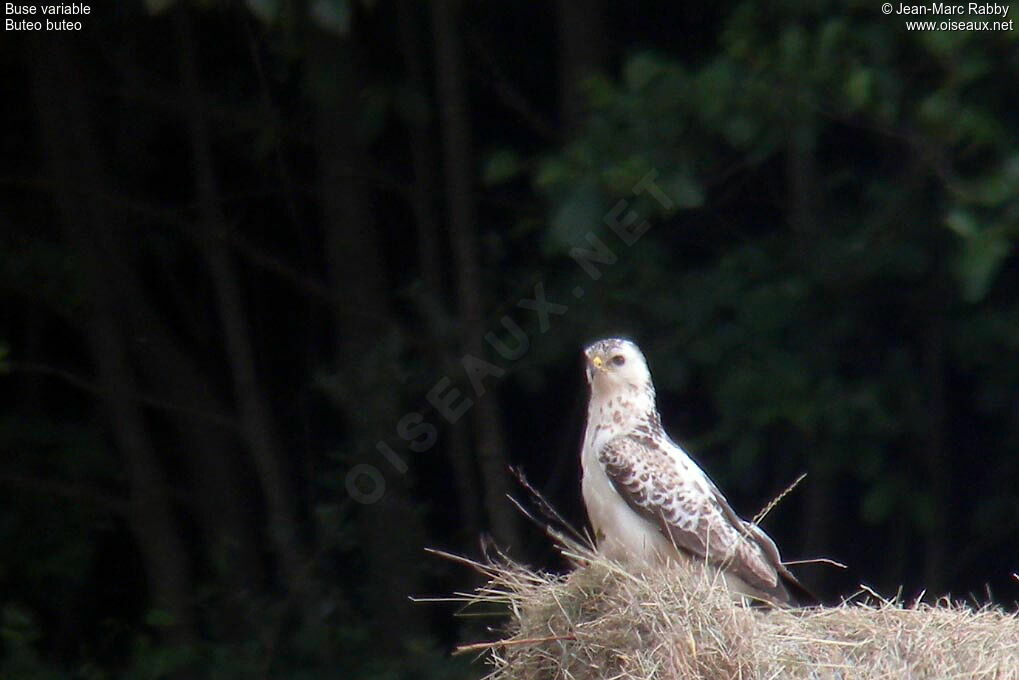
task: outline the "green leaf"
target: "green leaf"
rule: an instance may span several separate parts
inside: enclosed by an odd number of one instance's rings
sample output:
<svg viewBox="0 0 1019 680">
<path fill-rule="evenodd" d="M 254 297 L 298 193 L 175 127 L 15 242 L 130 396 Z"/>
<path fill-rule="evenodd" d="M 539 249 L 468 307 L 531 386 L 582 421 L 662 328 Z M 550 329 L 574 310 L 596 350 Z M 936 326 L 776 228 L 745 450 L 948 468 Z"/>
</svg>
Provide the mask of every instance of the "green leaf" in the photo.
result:
<svg viewBox="0 0 1019 680">
<path fill-rule="evenodd" d="M 949 93 L 943 90 L 936 90 L 926 97 L 920 104 L 918 111 L 919 118 L 927 125 L 937 130 L 946 125 L 954 125 L 954 117 L 956 113 L 956 106 Z"/>
<path fill-rule="evenodd" d="M 636 55 L 627 61 L 623 70 L 623 77 L 626 87 L 632 91 L 641 90 L 651 83 L 661 72 L 662 68 L 661 60 L 648 52 Z"/>
<path fill-rule="evenodd" d="M 279 4 L 278 0 L 245 0 L 245 4 L 254 16 L 260 21 L 265 24 L 272 24 L 277 18 L 279 11 Z"/>
<path fill-rule="evenodd" d="M 534 184 L 538 189 L 547 190 L 563 183 L 568 180 L 572 172 L 569 164 L 559 157 L 554 157 L 543 161 L 540 165 L 534 180 Z"/>
<path fill-rule="evenodd" d="M 585 181 L 578 184 L 558 207 L 552 219 L 551 227 L 543 244 L 543 251 L 549 255 L 567 252 L 570 248 L 586 244 L 585 237 L 587 233 L 599 230 L 606 212 L 601 195 L 594 183 L 590 181 Z"/>
<path fill-rule="evenodd" d="M 349 0 L 315 0 L 311 6 L 310 13 L 312 19 L 316 25 L 326 31 L 339 36 L 346 36 L 350 33 L 352 13 Z"/>
<path fill-rule="evenodd" d="M 146 9 L 150 14 L 155 15 L 162 13 L 170 9 L 175 4 L 176 0 L 144 0 L 144 4 Z"/>
<path fill-rule="evenodd" d="M 962 210 L 954 210 L 945 219 L 946 226 L 959 236 L 966 239 L 974 237 L 977 233 L 978 229 L 973 217 L 969 212 Z"/>
<path fill-rule="evenodd" d="M 799 75 L 812 72 L 808 69 L 804 70 L 803 66 L 805 59 L 808 40 L 806 32 L 802 26 L 794 24 L 784 30 L 779 40 L 780 57 L 784 67 L 789 73 Z"/>
<path fill-rule="evenodd" d="M 869 103 L 873 86 L 873 73 L 871 69 L 862 67 L 853 70 L 846 82 L 846 96 L 851 108 L 855 110 L 861 109 Z"/>
<path fill-rule="evenodd" d="M 604 108 L 608 107 L 615 101 L 618 94 L 616 87 L 611 80 L 600 74 L 594 74 L 583 79 L 578 88 L 579 93 L 594 109 Z"/>
<path fill-rule="evenodd" d="M 689 171 L 678 171 L 664 178 L 661 183 L 663 191 L 676 203 L 675 207 L 679 209 L 692 209 L 700 207 L 704 204 L 704 192 L 702 186 Z"/>
<path fill-rule="evenodd" d="M 482 172 L 483 185 L 492 186 L 506 182 L 518 176 L 524 170 L 524 165 L 518 154 L 514 150 L 504 149 L 495 152 L 489 156 L 484 165 Z"/>
<path fill-rule="evenodd" d="M 41 638 L 38 622 L 31 612 L 15 604 L 6 604 L 0 611 L 0 639 L 10 643 L 20 643 L 29 644 Z"/>
<path fill-rule="evenodd" d="M 158 609 L 152 609 L 147 612 L 145 619 L 146 624 L 155 628 L 164 628 L 172 626 L 177 622 L 172 614 L 164 610 Z"/>
<path fill-rule="evenodd" d="M 1011 242 L 997 229 L 986 229 L 965 239 L 954 263 L 954 273 L 961 287 L 963 298 L 968 302 L 975 303 L 983 299 L 989 290 L 994 279 L 1011 250 Z"/>
</svg>

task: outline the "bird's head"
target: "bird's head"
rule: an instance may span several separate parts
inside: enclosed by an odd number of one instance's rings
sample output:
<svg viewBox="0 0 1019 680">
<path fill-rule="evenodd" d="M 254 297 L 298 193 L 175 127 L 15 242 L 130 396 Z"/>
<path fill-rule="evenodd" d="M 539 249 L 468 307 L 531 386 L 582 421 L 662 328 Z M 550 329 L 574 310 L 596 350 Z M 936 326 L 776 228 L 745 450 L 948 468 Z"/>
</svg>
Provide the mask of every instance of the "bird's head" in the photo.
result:
<svg viewBox="0 0 1019 680">
<path fill-rule="evenodd" d="M 593 394 L 611 394 L 621 390 L 652 391 L 651 378 L 645 357 L 636 344 L 626 339 L 610 338 L 598 341 L 588 346 L 584 351 L 586 359 L 587 376 Z"/>
</svg>

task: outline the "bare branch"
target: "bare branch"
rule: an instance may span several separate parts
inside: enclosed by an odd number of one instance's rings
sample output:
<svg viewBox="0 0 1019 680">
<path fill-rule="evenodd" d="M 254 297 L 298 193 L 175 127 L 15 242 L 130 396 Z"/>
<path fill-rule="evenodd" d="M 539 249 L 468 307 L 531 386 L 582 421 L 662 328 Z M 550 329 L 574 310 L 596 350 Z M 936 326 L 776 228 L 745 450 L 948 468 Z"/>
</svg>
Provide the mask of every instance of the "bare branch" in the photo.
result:
<svg viewBox="0 0 1019 680">
<path fill-rule="evenodd" d="M 44 364 L 29 362 L 12 362 L 7 365 L 11 372 L 40 375 L 57 378 L 82 391 L 98 397 L 104 395 L 102 388 L 90 380 L 65 369 Z M 225 415 L 196 409 L 147 395 L 136 394 L 134 398 L 140 403 L 158 410 L 178 413 L 215 424 L 230 430 L 236 430 L 238 426 L 233 418 Z"/>
</svg>

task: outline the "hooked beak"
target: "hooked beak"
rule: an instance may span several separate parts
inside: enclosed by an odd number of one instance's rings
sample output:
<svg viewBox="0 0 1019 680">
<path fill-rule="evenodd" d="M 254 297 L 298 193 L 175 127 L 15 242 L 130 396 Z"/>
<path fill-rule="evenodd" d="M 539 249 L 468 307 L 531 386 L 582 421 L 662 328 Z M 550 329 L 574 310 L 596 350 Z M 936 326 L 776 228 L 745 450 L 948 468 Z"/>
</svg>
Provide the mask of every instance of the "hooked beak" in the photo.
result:
<svg viewBox="0 0 1019 680">
<path fill-rule="evenodd" d="M 604 359 L 600 356 L 587 354 L 587 367 L 586 371 L 588 382 L 592 382 L 597 372 L 604 370 Z"/>
</svg>

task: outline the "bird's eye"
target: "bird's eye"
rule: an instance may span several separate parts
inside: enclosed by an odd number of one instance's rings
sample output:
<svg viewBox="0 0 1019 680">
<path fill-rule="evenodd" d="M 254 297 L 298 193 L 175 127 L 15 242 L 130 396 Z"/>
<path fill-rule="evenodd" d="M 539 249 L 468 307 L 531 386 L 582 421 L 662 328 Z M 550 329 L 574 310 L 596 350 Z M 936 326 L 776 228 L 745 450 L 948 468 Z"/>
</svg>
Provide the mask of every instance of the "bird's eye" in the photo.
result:
<svg viewBox="0 0 1019 680">
<path fill-rule="evenodd" d="M 613 364 L 617 366 L 621 366 L 625 364 L 626 360 L 623 355 L 615 355 L 611 360 Z"/>
</svg>

